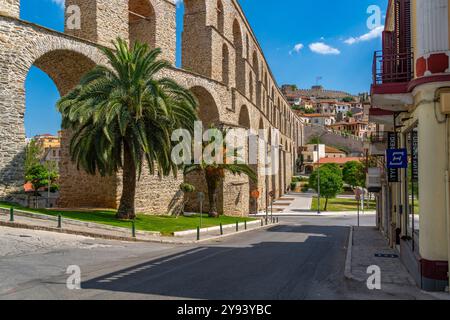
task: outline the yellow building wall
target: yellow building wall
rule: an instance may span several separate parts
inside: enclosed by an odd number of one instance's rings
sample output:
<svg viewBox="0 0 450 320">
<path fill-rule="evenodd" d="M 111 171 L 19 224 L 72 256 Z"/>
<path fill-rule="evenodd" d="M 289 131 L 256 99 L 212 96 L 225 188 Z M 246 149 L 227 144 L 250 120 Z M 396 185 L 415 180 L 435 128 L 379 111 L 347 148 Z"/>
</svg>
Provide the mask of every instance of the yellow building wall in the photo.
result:
<svg viewBox="0 0 450 320">
<path fill-rule="evenodd" d="M 448 253 L 447 244 L 448 244 L 446 211 L 446 188 L 445 173 L 447 168 L 446 139 L 446 127 L 445 123 L 438 123 L 434 111 L 434 101 L 435 85 L 423 85 L 415 92 L 416 102 L 416 107 L 413 113 L 413 118 L 419 120 L 418 124 L 419 152 L 419 187 L 420 209 L 420 253 L 423 259 L 438 261 L 447 261 L 448 257 Z M 439 104 L 435 107 L 439 110 Z M 442 118 L 438 111 L 438 117 Z"/>
</svg>

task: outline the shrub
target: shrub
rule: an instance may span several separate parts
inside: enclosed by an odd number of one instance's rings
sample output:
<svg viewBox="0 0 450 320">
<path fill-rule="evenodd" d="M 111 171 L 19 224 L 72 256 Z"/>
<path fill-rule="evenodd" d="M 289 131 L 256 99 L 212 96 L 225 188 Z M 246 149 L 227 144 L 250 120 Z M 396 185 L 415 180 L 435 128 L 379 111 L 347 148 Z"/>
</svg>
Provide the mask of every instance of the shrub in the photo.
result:
<svg viewBox="0 0 450 320">
<path fill-rule="evenodd" d="M 303 186 L 301 190 L 303 192 L 308 192 L 310 188 L 309 189 L 309 184 L 307 184 Z"/>
<path fill-rule="evenodd" d="M 293 182 L 290 184 L 291 190 L 291 191 L 295 191 L 297 187 L 297 182 Z"/>
<path fill-rule="evenodd" d="M 195 192 L 195 187 L 193 185 L 186 183 L 182 183 L 180 186 L 180 190 L 186 193 L 190 193 Z"/>
</svg>

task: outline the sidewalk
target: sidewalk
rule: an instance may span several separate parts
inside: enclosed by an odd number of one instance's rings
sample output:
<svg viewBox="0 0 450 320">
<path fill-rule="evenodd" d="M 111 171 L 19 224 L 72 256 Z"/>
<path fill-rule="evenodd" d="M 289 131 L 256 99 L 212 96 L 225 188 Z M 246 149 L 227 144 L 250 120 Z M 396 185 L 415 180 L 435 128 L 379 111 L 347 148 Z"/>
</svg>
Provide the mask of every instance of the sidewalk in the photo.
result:
<svg viewBox="0 0 450 320">
<path fill-rule="evenodd" d="M 395 249 L 389 248 L 387 242 L 379 231 L 374 227 L 353 227 L 353 232 L 351 232 L 352 239 L 349 239 L 349 246 L 348 250 L 352 251 L 348 253 L 346 265 L 346 276 L 358 281 L 366 281 L 368 277 L 367 268 L 373 265 L 379 266 L 381 270 L 381 280 L 382 284 L 395 284 L 409 286 L 416 286 L 415 282 L 401 262 L 398 253 Z M 376 255 L 387 255 L 382 257 Z"/>
<path fill-rule="evenodd" d="M 247 223 L 247 231 L 244 223 L 239 223 L 237 233 L 235 224 L 223 226 L 223 235 L 220 234 L 220 228 L 201 229 L 200 241 L 197 241 L 197 233 L 195 229 L 177 233 L 174 237 L 160 235 L 162 233 L 136 230 L 136 237 L 132 236 L 131 221 L 129 229 L 100 224 L 64 218 L 62 220 L 62 228 L 58 228 L 58 217 L 37 214 L 19 210 L 15 210 L 14 218 L 14 222 L 10 222 L 9 210 L 0 208 L 0 227 L 6 227 L 39 230 L 79 235 L 89 237 L 113 240 L 128 241 L 154 242 L 176 244 L 188 244 L 212 240 L 245 232 L 269 227 L 275 224 L 262 225 L 263 223 L 259 220 Z"/>
<path fill-rule="evenodd" d="M 307 193 L 289 193 L 274 202 L 273 207 L 273 216 L 278 217 L 282 216 L 285 217 L 335 217 L 337 216 L 342 217 L 353 216 L 357 216 L 358 212 L 356 211 L 339 211 L 341 212 L 324 211 L 319 214 L 315 211 L 311 211 L 312 201 L 315 194 Z M 376 212 L 372 210 L 364 211 L 364 213 L 361 209 L 360 214 L 361 216 L 368 215 L 374 215 Z M 261 211 L 257 214 L 251 217 L 265 217 L 266 215 L 265 211 Z M 269 206 L 269 217 L 271 213 Z"/>
</svg>

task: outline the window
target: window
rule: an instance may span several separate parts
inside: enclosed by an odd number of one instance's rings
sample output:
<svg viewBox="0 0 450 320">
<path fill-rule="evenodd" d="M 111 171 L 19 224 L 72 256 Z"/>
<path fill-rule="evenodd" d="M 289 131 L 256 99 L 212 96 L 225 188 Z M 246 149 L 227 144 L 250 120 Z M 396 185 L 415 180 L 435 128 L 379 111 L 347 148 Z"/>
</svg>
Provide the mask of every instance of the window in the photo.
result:
<svg viewBox="0 0 450 320">
<path fill-rule="evenodd" d="M 224 8 L 222 2 L 219 0 L 217 4 L 217 27 L 219 31 L 219 32 L 223 34 L 224 30 Z"/>
</svg>

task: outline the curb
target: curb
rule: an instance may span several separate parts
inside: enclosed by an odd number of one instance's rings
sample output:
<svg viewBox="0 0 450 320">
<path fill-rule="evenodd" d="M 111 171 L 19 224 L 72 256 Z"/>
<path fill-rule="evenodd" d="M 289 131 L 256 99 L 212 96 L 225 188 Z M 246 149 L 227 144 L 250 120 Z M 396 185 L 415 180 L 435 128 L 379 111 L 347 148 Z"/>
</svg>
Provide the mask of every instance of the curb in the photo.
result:
<svg viewBox="0 0 450 320">
<path fill-rule="evenodd" d="M 321 214 L 317 214 L 316 212 L 308 213 L 291 213 L 287 212 L 275 213 L 272 215 L 275 217 L 308 217 L 315 218 L 328 217 L 357 216 L 357 213 L 353 211 L 340 211 L 338 212 L 321 212 Z M 256 215 L 250 215 L 250 217 L 254 218 L 258 218 L 265 217 L 265 215 L 261 215 L 260 214 Z M 374 212 L 365 212 L 365 214 L 360 216 L 366 216 L 373 215 L 376 213 Z"/>
<path fill-rule="evenodd" d="M 138 239 L 130 237 L 118 236 L 101 234 L 81 231 L 77 231 L 61 228 L 63 229 L 41 226 L 35 226 L 21 223 L 13 222 L 8 222 L 0 221 L 0 226 L 12 228 L 33 230 L 46 231 L 60 233 L 76 235 L 94 238 L 109 240 L 115 240 L 133 242 L 154 242 L 157 240 L 150 240 Z"/>
<path fill-rule="evenodd" d="M 348 241 L 346 257 L 345 264 L 344 274 L 346 278 L 352 279 L 351 267 L 352 255 L 353 235 L 353 226 L 350 226 L 349 238 Z"/>
<path fill-rule="evenodd" d="M 254 228 L 240 231 L 232 233 L 221 235 L 205 239 L 202 239 L 198 241 L 196 240 L 188 242 L 182 243 L 180 244 L 199 243 L 210 241 L 212 241 L 232 236 L 250 232 L 253 231 L 261 230 L 280 225 L 279 221 L 278 223 L 276 223 L 265 225 L 261 227 L 261 226 Z"/>
<path fill-rule="evenodd" d="M 63 219 L 63 223 L 69 225 L 84 227 L 93 228 L 103 230 L 118 232 L 124 232 L 127 228 L 113 226 L 91 222 L 73 219 L 64 217 L 64 212 L 60 212 Z M 58 217 L 56 216 L 37 213 L 16 209 L 14 211 L 15 215 L 19 216 L 47 221 L 51 221 L 58 222 Z M 137 230 L 136 233 L 137 235 L 150 236 L 161 236 L 160 232 L 149 231 L 145 231 Z M 0 213 L 8 214 L 10 212 L 7 209 L 0 207 Z"/>
<path fill-rule="evenodd" d="M 60 228 L 62 229 L 57 228 L 41 226 L 35 226 L 21 223 L 0 221 L 0 226 L 19 229 L 24 229 L 33 230 L 54 232 L 59 233 L 76 235 L 99 239 L 110 240 L 133 242 L 154 243 L 172 244 L 176 245 L 191 244 L 201 243 L 209 241 L 212 241 L 252 231 L 261 230 L 278 225 L 279 223 L 270 224 L 254 228 L 231 233 L 198 240 L 182 240 L 174 238 L 160 239 L 142 239 L 130 237 L 122 236 L 109 235 L 90 232 L 78 231 L 68 229 Z"/>
<path fill-rule="evenodd" d="M 190 230 L 174 232 L 173 235 L 176 237 L 195 234 L 197 233 L 197 229 L 194 229 Z M 200 229 L 201 234 L 202 233 L 214 231 L 220 231 L 220 226 L 213 226 L 215 227 L 204 228 Z M 256 225 L 260 226 L 261 222 L 260 220 L 255 220 L 257 221 L 251 221 L 247 222 L 247 227 L 255 225 Z M 224 230 L 227 229 L 231 229 L 236 227 L 236 225 L 234 224 L 227 224 L 222 227 Z M 238 225 L 243 228 L 245 227 L 245 223 L 241 221 Z"/>
<path fill-rule="evenodd" d="M 354 227 L 350 226 L 349 238 L 348 241 L 346 257 L 345 264 L 344 274 L 345 278 L 352 280 L 354 280 L 360 282 L 364 282 L 365 280 L 354 276 L 352 273 L 352 266 L 351 268 L 352 260 L 352 255 L 353 239 L 353 235 Z"/>
</svg>

